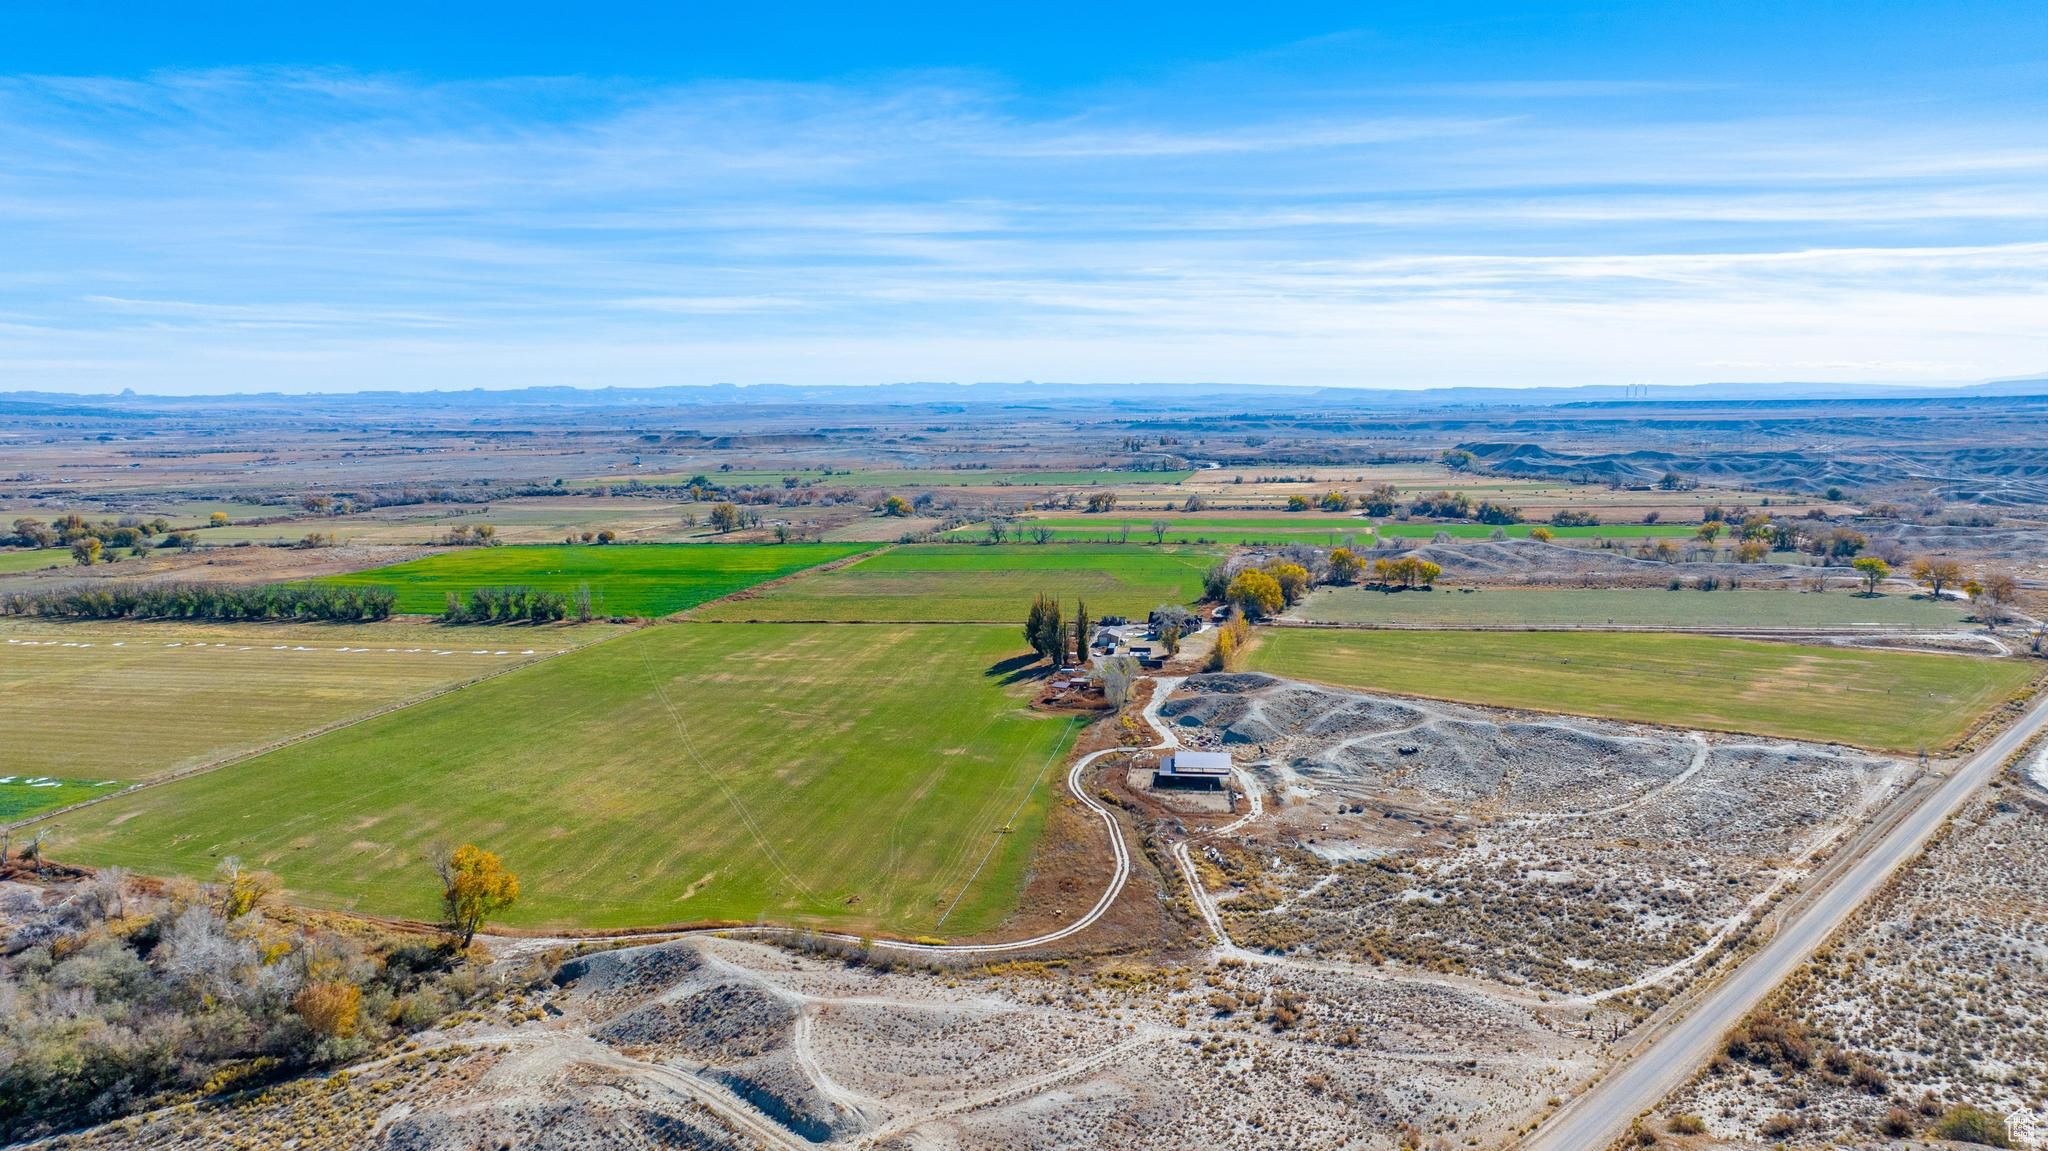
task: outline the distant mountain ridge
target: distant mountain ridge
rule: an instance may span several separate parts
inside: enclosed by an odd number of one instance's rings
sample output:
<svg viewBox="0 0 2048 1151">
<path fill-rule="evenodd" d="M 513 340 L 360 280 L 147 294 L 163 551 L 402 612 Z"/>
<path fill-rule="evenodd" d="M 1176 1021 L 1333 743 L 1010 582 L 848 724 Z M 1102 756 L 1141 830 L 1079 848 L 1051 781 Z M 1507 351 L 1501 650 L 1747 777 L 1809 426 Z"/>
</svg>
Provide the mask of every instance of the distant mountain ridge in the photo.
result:
<svg viewBox="0 0 2048 1151">
<path fill-rule="evenodd" d="M 345 393 L 240 393 L 213 395 L 77 394 L 30 391 L 0 392 L 0 414 L 74 414 L 215 407 L 223 405 L 281 407 L 369 406 L 447 409 L 494 407 L 602 408 L 836 404 L 841 405 L 1071 405 L 1147 407 L 1169 404 L 1238 408 L 1264 401 L 1320 408 L 1556 407 L 1709 402 L 1757 404 L 1838 401 L 2048 397 L 2048 377 L 1999 380 L 1963 385 L 1897 385 L 1787 382 L 1678 385 L 1607 385 L 1398 389 L 1209 383 L 907 382 L 873 385 L 730 384 L 587 388 L 563 386 L 411 392 L 369 390 Z"/>
</svg>

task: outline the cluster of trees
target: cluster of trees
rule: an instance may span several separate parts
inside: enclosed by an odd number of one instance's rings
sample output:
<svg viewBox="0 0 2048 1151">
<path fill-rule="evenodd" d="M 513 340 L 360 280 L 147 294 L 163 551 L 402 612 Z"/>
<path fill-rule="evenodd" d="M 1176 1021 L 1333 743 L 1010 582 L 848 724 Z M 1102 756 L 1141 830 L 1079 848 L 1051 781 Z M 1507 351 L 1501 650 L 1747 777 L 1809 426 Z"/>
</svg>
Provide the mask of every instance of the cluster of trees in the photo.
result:
<svg viewBox="0 0 2048 1151">
<path fill-rule="evenodd" d="M 0 1140 L 11 1142 L 141 1111 L 190 1094 L 237 1090 L 351 1060 L 409 1033 L 426 1029 L 489 992 L 490 986 L 454 943 L 386 934 L 360 924 L 336 932 L 299 916 L 273 919 L 266 906 L 275 882 L 228 859 L 212 884 L 139 885 L 112 867 L 76 884 L 71 897 L 41 904 L 19 896 L 0 969 L 8 1007 L 0 1027 Z M 538 985 L 547 972 L 538 962 L 519 976 Z"/>
<path fill-rule="evenodd" d="M 192 583 L 159 583 L 10 593 L 0 600 L 0 614 L 89 619 L 179 619 L 223 621 L 308 619 L 355 622 L 387 619 L 394 609 L 397 596 L 390 588 L 311 585 L 268 585 L 238 586 Z"/>
<path fill-rule="evenodd" d="M 1434 584 L 1441 575 L 1442 570 L 1439 564 L 1411 556 L 1375 559 L 1372 565 L 1376 583 L 1384 589 L 1426 587 Z"/>
<path fill-rule="evenodd" d="M 1474 508 L 1474 518 L 1483 524 L 1498 525 L 1507 525 L 1521 523 L 1524 517 L 1520 508 L 1505 504 L 1483 501 Z"/>
<path fill-rule="evenodd" d="M 142 546 L 171 530 L 170 522 L 160 517 L 149 520 L 131 517 L 114 520 L 89 521 L 75 512 L 48 523 L 33 517 L 19 517 L 12 521 L 12 534 L 4 541 L 14 546 L 37 549 L 69 546 L 86 539 L 98 540 L 105 548 L 130 548 Z"/>
<path fill-rule="evenodd" d="M 1105 513 L 1113 510 L 1117 503 L 1118 497 L 1116 492 L 1100 492 L 1089 494 L 1086 500 L 1085 509 L 1087 513 Z"/>
<path fill-rule="evenodd" d="M 709 523 L 719 534 L 726 534 L 744 527 L 749 527 L 759 524 L 759 513 L 743 510 L 733 502 L 725 501 L 714 504 L 709 513 Z"/>
<path fill-rule="evenodd" d="M 145 521 L 136 517 L 125 517 L 120 520 L 89 521 L 74 512 L 50 524 L 30 516 L 13 519 L 11 534 L 0 540 L 13 546 L 36 549 L 70 547 L 74 563 L 85 567 L 113 558 L 112 552 L 124 549 L 137 556 L 156 546 L 173 546 L 192 548 L 197 541 L 185 533 L 173 533 L 167 520 L 160 518 Z"/>
<path fill-rule="evenodd" d="M 1462 492 L 1439 491 L 1433 494 L 1418 495 L 1409 505 L 1409 514 L 1419 517 L 1462 520 L 1472 518 L 1474 506 L 1469 496 Z"/>
<path fill-rule="evenodd" d="M 1601 521 L 1597 514 L 1589 511 L 1561 509 L 1552 515 L 1550 522 L 1553 526 L 1598 526 Z"/>
<path fill-rule="evenodd" d="M 1243 568 L 1231 575 L 1224 587 L 1221 598 L 1243 616 L 1251 620 L 1268 618 L 1297 603 L 1315 584 L 1309 568 L 1290 558 L 1275 558 L 1257 567 Z"/>
<path fill-rule="evenodd" d="M 1200 622 L 1193 612 L 1177 604 L 1164 604 L 1154 609 L 1148 616 L 1148 624 L 1170 656 L 1179 654 L 1182 638 L 1199 630 Z"/>
<path fill-rule="evenodd" d="M 1954 560 L 1923 557 L 1913 561 L 1908 571 L 1909 579 L 1926 590 L 1931 598 L 1941 599 L 1946 591 L 1959 590 L 1965 593 L 1975 609 L 1980 622 L 1995 626 L 2007 618 L 2020 590 L 2017 580 L 2008 573 L 1988 572 L 1977 578 L 1968 578 L 1959 562 Z M 1878 587 L 1893 574 L 1894 567 L 1878 556 L 1862 556 L 1853 560 L 1850 566 L 1864 582 L 1866 595 L 1876 595 Z"/>
<path fill-rule="evenodd" d="M 564 620 L 573 612 L 580 622 L 591 619 L 591 599 L 588 584 L 579 585 L 573 598 L 563 593 L 521 586 L 476 588 L 471 590 L 466 599 L 453 592 L 447 593 L 441 621 L 453 624 L 483 624 L 520 622 L 541 623 Z"/>
<path fill-rule="evenodd" d="M 452 546 L 496 546 L 501 542 L 496 537 L 496 530 L 493 525 L 485 524 L 470 525 L 459 524 L 450 527 L 444 534 L 439 542 Z"/>
<path fill-rule="evenodd" d="M 1057 599 L 1040 593 L 1028 610 L 1024 628 L 1024 635 L 1033 652 L 1057 666 L 1066 662 L 1071 652 L 1076 659 L 1085 658 L 1093 632 L 1085 602 L 1077 600 L 1074 617 L 1068 622 Z"/>
</svg>

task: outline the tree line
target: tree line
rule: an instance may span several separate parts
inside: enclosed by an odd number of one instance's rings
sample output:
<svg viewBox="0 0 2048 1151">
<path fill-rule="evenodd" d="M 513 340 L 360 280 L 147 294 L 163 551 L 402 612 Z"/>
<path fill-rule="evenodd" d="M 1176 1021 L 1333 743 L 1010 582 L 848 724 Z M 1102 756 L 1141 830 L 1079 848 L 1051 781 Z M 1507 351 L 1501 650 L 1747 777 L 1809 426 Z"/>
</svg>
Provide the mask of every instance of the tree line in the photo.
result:
<svg viewBox="0 0 2048 1151">
<path fill-rule="evenodd" d="M 1029 608 L 1024 626 L 1024 637 L 1035 653 L 1057 666 L 1066 662 L 1070 651 L 1077 659 L 1085 659 L 1094 631 L 1085 602 L 1077 600 L 1073 619 L 1067 621 L 1057 598 L 1039 594 Z"/>
<path fill-rule="evenodd" d="M 579 586 L 573 598 L 568 594 L 523 586 L 474 588 L 465 598 L 454 592 L 447 592 L 441 622 L 452 624 L 541 623 L 561 621 L 574 612 L 579 621 L 588 621 L 592 615 L 588 584 Z"/>
<path fill-rule="evenodd" d="M 318 620 L 350 622 L 384 620 L 393 613 L 397 596 L 391 588 L 277 584 L 244 586 L 192 583 L 160 583 L 113 587 L 77 587 L 47 591 L 16 591 L 0 597 L 0 615 L 85 619 L 168 619 L 222 621 Z"/>
</svg>

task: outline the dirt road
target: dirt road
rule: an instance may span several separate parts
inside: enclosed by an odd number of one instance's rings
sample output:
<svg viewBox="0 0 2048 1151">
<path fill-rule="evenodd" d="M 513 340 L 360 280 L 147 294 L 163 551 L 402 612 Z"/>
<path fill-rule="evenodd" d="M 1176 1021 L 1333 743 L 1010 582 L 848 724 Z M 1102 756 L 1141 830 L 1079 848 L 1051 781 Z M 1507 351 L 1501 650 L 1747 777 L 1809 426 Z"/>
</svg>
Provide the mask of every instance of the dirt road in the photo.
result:
<svg viewBox="0 0 2048 1151">
<path fill-rule="evenodd" d="M 1837 879 L 1786 922 L 1759 951 L 1730 972 L 1693 1007 L 1581 1097 L 1566 1106 L 1520 1145 L 1526 1151 L 1598 1151 L 1626 1132 L 1631 1122 L 1685 1081 L 1717 1049 L 1725 1034 L 1805 961 L 1853 912 L 1874 895 L 1901 866 L 1912 860 L 1951 815 L 2017 751 L 2048 723 L 2048 700 L 2043 700 L 1966 762 Z"/>
</svg>

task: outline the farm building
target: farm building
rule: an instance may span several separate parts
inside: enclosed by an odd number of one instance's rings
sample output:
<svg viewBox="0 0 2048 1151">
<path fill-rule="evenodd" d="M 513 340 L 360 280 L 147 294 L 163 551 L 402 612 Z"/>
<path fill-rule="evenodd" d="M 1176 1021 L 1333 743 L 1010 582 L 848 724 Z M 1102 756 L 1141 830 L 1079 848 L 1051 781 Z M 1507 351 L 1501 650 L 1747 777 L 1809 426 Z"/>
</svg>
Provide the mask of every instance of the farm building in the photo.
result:
<svg viewBox="0 0 2048 1151">
<path fill-rule="evenodd" d="M 1228 752 L 1177 750 L 1162 757 L 1154 778 L 1154 786 L 1219 790 L 1226 789 L 1231 774 L 1232 760 Z"/>
</svg>

